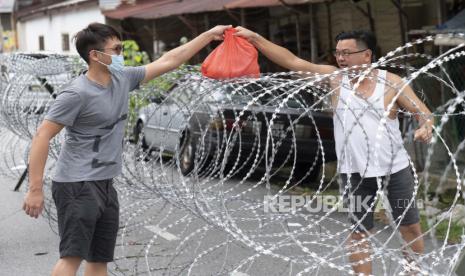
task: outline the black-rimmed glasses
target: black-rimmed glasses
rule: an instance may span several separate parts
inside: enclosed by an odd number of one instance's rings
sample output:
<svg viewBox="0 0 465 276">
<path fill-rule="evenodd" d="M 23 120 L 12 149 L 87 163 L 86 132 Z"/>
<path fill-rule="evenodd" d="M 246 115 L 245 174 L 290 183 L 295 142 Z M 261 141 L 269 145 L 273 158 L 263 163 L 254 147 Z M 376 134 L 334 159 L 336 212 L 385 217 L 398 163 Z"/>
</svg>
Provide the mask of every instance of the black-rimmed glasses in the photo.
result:
<svg viewBox="0 0 465 276">
<path fill-rule="evenodd" d="M 123 50 L 123 46 L 121 45 L 116 45 L 115 47 L 109 48 L 105 48 L 97 49 L 95 50 L 101 51 L 110 50 L 114 53 L 120 55 Z"/>
<path fill-rule="evenodd" d="M 334 49 L 333 51 L 332 49 L 332 54 L 336 57 L 341 56 L 341 55 L 345 57 L 346 57 L 353 54 L 364 52 L 365 51 L 369 49 L 358 50 L 360 51 L 356 51 L 350 52 L 352 51 L 346 50 L 338 51 Z"/>
</svg>

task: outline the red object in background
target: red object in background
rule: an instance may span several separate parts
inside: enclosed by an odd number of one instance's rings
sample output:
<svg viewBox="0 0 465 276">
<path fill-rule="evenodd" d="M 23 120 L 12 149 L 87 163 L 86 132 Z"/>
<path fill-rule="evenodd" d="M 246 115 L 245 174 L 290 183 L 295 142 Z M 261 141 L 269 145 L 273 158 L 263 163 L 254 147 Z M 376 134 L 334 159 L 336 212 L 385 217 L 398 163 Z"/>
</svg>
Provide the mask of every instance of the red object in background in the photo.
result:
<svg viewBox="0 0 465 276">
<path fill-rule="evenodd" d="M 201 68 L 202 74 L 207 77 L 215 79 L 226 79 L 246 76 L 259 77 L 260 73 L 258 62 L 258 53 L 254 46 L 245 39 L 244 38 L 232 35 L 237 31 L 232 28 L 226 30 L 224 40 L 204 61 Z"/>
</svg>

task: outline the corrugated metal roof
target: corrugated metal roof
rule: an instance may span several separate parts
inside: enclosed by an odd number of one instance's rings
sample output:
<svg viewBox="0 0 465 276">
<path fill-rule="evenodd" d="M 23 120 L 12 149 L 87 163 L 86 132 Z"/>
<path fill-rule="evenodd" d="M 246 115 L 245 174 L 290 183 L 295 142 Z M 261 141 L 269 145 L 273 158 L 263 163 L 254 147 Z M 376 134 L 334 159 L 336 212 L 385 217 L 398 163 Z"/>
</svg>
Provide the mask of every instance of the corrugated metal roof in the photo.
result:
<svg viewBox="0 0 465 276">
<path fill-rule="evenodd" d="M 104 15 L 111 18 L 120 19 L 131 17 L 135 18 L 148 19 L 160 18 L 173 15 L 195 13 L 206 11 L 211 11 L 222 10 L 226 4 L 234 0 L 159 0 L 147 1 L 137 1 L 135 5 L 131 5 L 123 4 L 115 10 L 109 11 L 104 11 Z"/>
<path fill-rule="evenodd" d="M 0 0 L 0 13 L 11 13 L 13 11 L 15 0 Z"/>
<path fill-rule="evenodd" d="M 188 1 L 177 1 L 161 6 L 157 9 L 149 10 L 145 10 L 140 13 L 138 17 L 144 19 L 159 18 L 174 15 L 194 13 L 213 11 L 223 10 L 226 4 L 232 1 L 230 0 L 197 0 L 193 1 L 186 0 Z"/>
<path fill-rule="evenodd" d="M 136 4 L 124 4 L 120 5 L 117 9 L 111 10 L 103 11 L 104 15 L 110 18 L 119 19 L 127 18 L 132 17 L 138 18 L 138 14 L 144 11 L 151 10 L 155 10 L 163 7 L 164 5 L 169 4 L 175 2 L 179 4 L 180 0 L 147 0 L 143 1 L 137 1 Z"/>
<path fill-rule="evenodd" d="M 217 11 L 225 9 L 258 7 L 283 5 L 284 1 L 287 4 L 291 5 L 309 3 L 324 2 L 324 0 L 286 0 L 282 1 L 278 0 L 195 0 L 147 0 L 143 1 L 137 1 L 135 5 L 127 5 L 123 4 L 114 10 L 103 11 L 104 15 L 110 18 L 119 19 L 129 18 L 130 17 L 144 19 L 152 19 L 165 17 L 174 15 L 195 13 L 213 11 Z"/>
<path fill-rule="evenodd" d="M 46 10 L 51 10 L 55 9 L 69 6 L 76 5 L 86 2 L 90 2 L 93 0 L 68 0 L 63 2 L 51 5 L 48 6 L 43 9 Z"/>
<path fill-rule="evenodd" d="M 263 7 L 270 6 L 291 5 L 296 5 L 300 4 L 313 3 L 323 2 L 326 0 L 281 0 L 283 1 L 277 0 L 252 0 L 254 1 L 246 0 L 236 0 L 226 5 L 226 8 L 230 9 L 237 8 L 242 8 Z"/>
</svg>

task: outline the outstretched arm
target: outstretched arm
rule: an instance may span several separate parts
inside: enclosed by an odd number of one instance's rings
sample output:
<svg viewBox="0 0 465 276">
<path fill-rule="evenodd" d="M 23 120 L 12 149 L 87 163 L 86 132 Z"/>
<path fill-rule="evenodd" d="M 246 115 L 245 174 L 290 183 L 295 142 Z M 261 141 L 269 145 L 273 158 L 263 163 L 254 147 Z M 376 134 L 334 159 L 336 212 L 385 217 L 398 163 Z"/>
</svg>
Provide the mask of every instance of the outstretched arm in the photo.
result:
<svg viewBox="0 0 465 276">
<path fill-rule="evenodd" d="M 292 71 L 303 71 L 324 74 L 328 74 L 333 72 L 338 69 L 334 66 L 326 65 L 320 65 L 309 62 L 298 57 L 291 52 L 285 48 L 275 44 L 266 39 L 257 33 L 251 31 L 243 27 L 237 26 L 239 27 L 234 28 L 238 31 L 233 35 L 244 37 L 251 43 L 263 54 L 269 59 L 275 63 L 279 65 Z"/>
<path fill-rule="evenodd" d="M 409 85 L 405 85 L 405 82 L 398 76 L 394 74 L 390 74 L 389 80 L 393 82 L 396 88 L 400 89 L 404 87 L 402 91 L 400 91 L 401 95 L 398 97 L 397 102 L 401 107 L 410 112 L 414 114 L 415 117 L 418 121 L 420 126 L 415 132 L 414 136 L 414 140 L 419 141 L 426 143 L 429 143 L 432 137 L 432 129 L 434 125 L 434 119 L 430 110 L 426 106 L 418 97 L 413 90 Z"/>
<path fill-rule="evenodd" d="M 145 66 L 146 71 L 143 83 L 147 82 L 158 76 L 175 69 L 188 60 L 213 40 L 222 40 L 224 31 L 228 28 L 231 28 L 230 24 L 229 26 L 217 26 L 201 34 L 189 42 L 183 45 L 171 50 L 158 59 L 151 63 Z"/>
</svg>

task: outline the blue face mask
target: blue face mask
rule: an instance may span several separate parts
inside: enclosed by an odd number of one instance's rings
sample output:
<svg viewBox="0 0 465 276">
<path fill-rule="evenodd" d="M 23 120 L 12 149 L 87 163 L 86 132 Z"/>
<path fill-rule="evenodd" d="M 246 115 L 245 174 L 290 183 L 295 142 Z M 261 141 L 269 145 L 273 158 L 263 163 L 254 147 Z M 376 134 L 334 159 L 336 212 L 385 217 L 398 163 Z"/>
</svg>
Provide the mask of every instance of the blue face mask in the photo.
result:
<svg viewBox="0 0 465 276">
<path fill-rule="evenodd" d="M 112 74 L 114 74 L 122 72 L 124 68 L 124 57 L 121 53 L 121 55 L 109 55 L 109 54 L 98 51 L 98 52 L 111 56 L 111 60 L 112 60 L 111 64 L 108 65 L 100 61 L 97 61 L 103 65 L 105 65 Z"/>
</svg>

